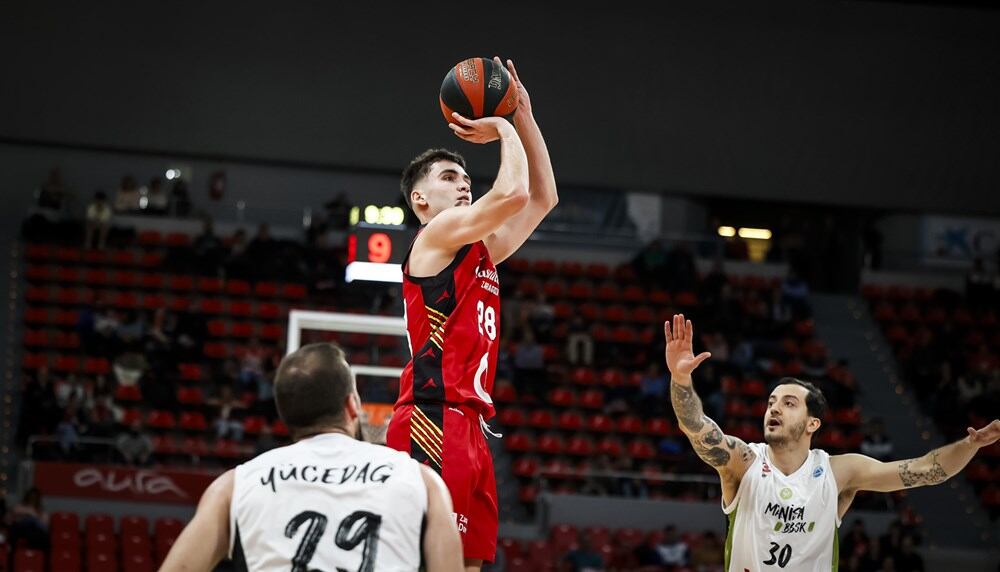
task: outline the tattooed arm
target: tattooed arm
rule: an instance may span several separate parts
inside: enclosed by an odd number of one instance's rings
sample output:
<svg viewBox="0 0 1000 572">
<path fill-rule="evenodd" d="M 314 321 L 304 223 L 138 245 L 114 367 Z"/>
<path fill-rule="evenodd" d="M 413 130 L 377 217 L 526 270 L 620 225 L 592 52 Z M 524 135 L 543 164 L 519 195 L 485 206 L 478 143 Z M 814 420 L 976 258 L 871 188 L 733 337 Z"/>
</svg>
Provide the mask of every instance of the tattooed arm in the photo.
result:
<svg viewBox="0 0 1000 572">
<path fill-rule="evenodd" d="M 724 434 L 715 421 L 704 414 L 702 403 L 693 387 L 691 373 L 701 362 L 711 356 L 706 352 L 695 357 L 692 350 L 693 324 L 682 315 L 674 315 L 672 329 L 670 323 L 665 323 L 665 335 L 667 340 L 666 359 L 671 375 L 671 402 L 681 429 L 688 438 L 699 457 L 719 472 L 722 482 L 724 503 L 728 504 L 735 495 L 742 477 L 755 458 L 753 450 L 741 439 Z"/>
<path fill-rule="evenodd" d="M 980 448 L 995 443 L 1000 436 L 1000 420 L 995 420 L 982 429 L 976 430 L 970 427 L 968 436 L 957 442 L 935 449 L 920 457 L 898 461 L 882 462 L 863 455 L 855 454 L 836 455 L 831 457 L 831 464 L 841 492 L 863 490 L 881 492 L 890 492 L 903 489 L 940 484 L 959 472 L 965 467 Z"/>
</svg>

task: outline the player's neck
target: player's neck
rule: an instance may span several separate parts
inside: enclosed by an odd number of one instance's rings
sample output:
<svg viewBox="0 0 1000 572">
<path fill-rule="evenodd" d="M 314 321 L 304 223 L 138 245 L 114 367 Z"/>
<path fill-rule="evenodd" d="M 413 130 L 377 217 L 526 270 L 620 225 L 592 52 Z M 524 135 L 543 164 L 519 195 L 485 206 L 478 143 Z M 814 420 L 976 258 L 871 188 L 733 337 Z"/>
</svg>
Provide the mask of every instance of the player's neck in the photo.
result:
<svg viewBox="0 0 1000 572">
<path fill-rule="evenodd" d="M 780 470 L 783 475 L 790 475 L 797 471 L 807 460 L 809 453 L 809 442 L 801 443 L 796 442 L 777 445 L 768 444 L 768 456 L 776 468 Z"/>
</svg>

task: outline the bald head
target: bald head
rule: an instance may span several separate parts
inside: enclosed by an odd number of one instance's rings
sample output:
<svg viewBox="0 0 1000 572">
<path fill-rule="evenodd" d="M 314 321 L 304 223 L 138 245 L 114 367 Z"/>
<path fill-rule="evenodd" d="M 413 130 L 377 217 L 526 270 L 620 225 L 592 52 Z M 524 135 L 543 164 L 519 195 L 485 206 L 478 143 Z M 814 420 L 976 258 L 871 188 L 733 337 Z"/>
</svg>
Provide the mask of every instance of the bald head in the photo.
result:
<svg viewBox="0 0 1000 572">
<path fill-rule="evenodd" d="M 283 359 L 278 368 L 274 385 L 275 400 L 279 415 L 293 435 L 304 430 L 345 424 L 345 402 L 355 391 L 355 383 L 343 350 L 334 343 L 316 343 L 303 346 Z"/>
</svg>

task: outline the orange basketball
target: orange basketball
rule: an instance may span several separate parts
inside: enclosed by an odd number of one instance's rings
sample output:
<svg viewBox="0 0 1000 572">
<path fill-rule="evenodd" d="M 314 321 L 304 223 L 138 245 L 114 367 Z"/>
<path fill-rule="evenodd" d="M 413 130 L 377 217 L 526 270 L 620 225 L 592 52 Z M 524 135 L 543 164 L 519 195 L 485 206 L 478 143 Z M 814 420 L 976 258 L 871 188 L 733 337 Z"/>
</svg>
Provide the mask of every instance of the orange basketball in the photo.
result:
<svg viewBox="0 0 1000 572">
<path fill-rule="evenodd" d="M 488 116 L 509 116 L 516 110 L 518 103 L 518 92 L 507 69 L 488 58 L 470 58 L 460 62 L 448 71 L 441 86 L 439 98 L 441 110 L 448 122 L 453 122 L 451 112 L 457 112 L 466 117 L 476 119 Z"/>
</svg>

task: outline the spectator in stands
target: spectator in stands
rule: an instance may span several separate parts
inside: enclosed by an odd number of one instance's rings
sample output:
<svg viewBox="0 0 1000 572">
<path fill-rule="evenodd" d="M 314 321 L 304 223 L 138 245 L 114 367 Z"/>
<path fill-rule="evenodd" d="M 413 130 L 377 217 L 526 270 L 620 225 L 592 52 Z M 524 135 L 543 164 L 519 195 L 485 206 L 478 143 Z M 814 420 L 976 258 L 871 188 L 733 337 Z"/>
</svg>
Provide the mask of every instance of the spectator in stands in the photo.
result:
<svg viewBox="0 0 1000 572">
<path fill-rule="evenodd" d="M 901 551 L 903 533 L 902 524 L 897 520 L 891 523 L 885 533 L 879 539 L 880 551 L 884 557 L 892 557 Z"/>
<path fill-rule="evenodd" d="M 350 213 L 352 205 L 348 200 L 345 192 L 342 191 L 337 194 L 335 198 L 325 204 L 326 218 L 330 229 L 340 231 L 346 230 L 349 225 Z"/>
<path fill-rule="evenodd" d="M 525 298 L 525 294 L 521 289 L 517 289 L 512 296 L 508 297 L 501 306 L 501 320 L 502 328 L 501 339 L 513 339 L 518 331 L 527 325 L 527 316 L 530 309 L 530 304 Z"/>
<path fill-rule="evenodd" d="M 126 464 L 131 465 L 146 466 L 149 462 L 154 449 L 153 442 L 149 435 L 144 430 L 142 421 L 137 419 L 129 427 L 126 431 L 121 433 L 117 438 L 115 442 L 116 449 Z"/>
<path fill-rule="evenodd" d="M 226 274 L 231 277 L 246 278 L 250 277 L 252 270 L 253 263 L 248 254 L 248 246 L 246 236 L 246 232 L 243 228 L 239 228 L 234 233 L 229 242 L 229 253 L 225 263 Z"/>
<path fill-rule="evenodd" d="M 116 331 L 116 335 L 120 341 L 124 350 L 129 351 L 139 350 L 142 342 L 145 336 L 146 326 L 145 315 L 142 311 L 130 310 L 123 313 L 123 318 Z"/>
<path fill-rule="evenodd" d="M 279 245 L 270 234 L 270 229 L 268 223 L 261 223 L 254 238 L 250 241 L 246 248 L 245 256 L 251 263 L 250 268 L 254 278 L 270 278 L 273 273 L 279 249 Z"/>
<path fill-rule="evenodd" d="M 912 536 L 908 535 L 903 535 L 899 553 L 893 556 L 896 572 L 923 572 L 925 569 L 922 557 L 914 551 L 914 540 Z"/>
<path fill-rule="evenodd" d="M 641 281 L 651 286 L 662 286 L 662 281 L 667 262 L 668 255 L 660 239 L 656 238 L 646 245 L 636 256 L 632 261 L 632 265 L 635 272 Z"/>
<path fill-rule="evenodd" d="M 791 310 L 794 319 L 803 319 L 809 316 L 809 308 L 808 303 L 809 289 L 808 285 L 794 268 L 791 268 L 788 273 L 781 286 L 781 298 L 784 303 L 788 305 Z"/>
<path fill-rule="evenodd" d="M 175 182 L 171 192 L 172 208 L 172 213 L 178 217 L 186 217 L 190 215 L 192 207 L 187 182 L 178 178 Z"/>
<path fill-rule="evenodd" d="M 661 562 L 664 565 L 674 567 L 680 567 L 687 564 L 689 547 L 685 541 L 680 538 L 674 525 L 665 526 L 663 539 L 657 547 Z"/>
<path fill-rule="evenodd" d="M 545 369 L 544 348 L 536 342 L 534 334 L 530 328 L 525 328 L 521 342 L 517 346 L 514 355 L 514 381 L 517 392 L 520 396 L 532 395 L 539 400 L 544 393 Z"/>
<path fill-rule="evenodd" d="M 68 192 L 63 180 L 61 171 L 58 167 L 54 167 L 50 171 L 46 180 L 39 189 L 37 200 L 38 207 L 58 211 L 62 210 Z"/>
<path fill-rule="evenodd" d="M 268 451 L 278 446 L 271 429 L 269 425 L 266 424 L 262 426 L 257 438 L 254 448 L 254 457 Z"/>
<path fill-rule="evenodd" d="M 539 290 L 534 301 L 531 305 L 528 315 L 528 321 L 537 339 L 544 341 L 548 341 L 555 321 L 555 316 L 554 307 L 548 302 L 545 293 Z"/>
<path fill-rule="evenodd" d="M 886 461 L 892 457 L 893 445 L 892 441 L 884 434 L 884 424 L 881 418 L 873 418 L 869 424 L 869 429 L 866 433 L 860 447 L 862 453 L 866 455 L 882 461 Z"/>
<path fill-rule="evenodd" d="M 208 187 L 208 195 L 211 200 L 216 202 L 222 200 L 225 195 L 227 183 L 227 177 L 225 171 L 220 170 L 214 172 L 210 175 Z"/>
<path fill-rule="evenodd" d="M 122 180 L 116 193 L 114 211 L 120 213 L 133 213 L 140 210 L 141 206 L 140 200 L 141 196 L 140 190 L 136 179 L 131 175 L 126 175 Z"/>
<path fill-rule="evenodd" d="M 724 563 L 724 545 L 720 538 L 713 531 L 709 530 L 704 532 L 700 541 L 692 548 L 690 558 L 690 566 L 697 572 L 722 572 Z"/>
<path fill-rule="evenodd" d="M 159 177 L 153 177 L 150 181 L 145 199 L 144 213 L 154 215 L 163 215 L 167 214 L 169 205 L 169 197 L 163 188 L 162 181 Z"/>
<path fill-rule="evenodd" d="M 568 553 L 565 558 L 572 572 L 596 572 L 604 570 L 605 564 L 601 555 L 592 548 L 592 541 L 588 533 L 584 533 L 580 536 L 579 545 Z"/>
<path fill-rule="evenodd" d="M 242 392 L 252 392 L 257 393 L 265 379 L 264 364 L 268 357 L 268 350 L 262 347 L 258 338 L 252 336 L 248 345 L 240 358 L 239 390 Z"/>
<path fill-rule="evenodd" d="M 86 389 L 81 379 L 71 373 L 66 379 L 56 384 L 54 389 L 57 403 L 60 408 L 64 409 L 71 403 L 83 403 L 86 397 Z"/>
<path fill-rule="evenodd" d="M 25 492 L 20 503 L 13 508 L 8 518 L 10 522 L 9 531 L 10 545 L 16 547 L 23 543 L 26 548 L 48 551 L 48 514 L 44 511 L 41 493 L 38 488 L 32 487 Z"/>
<path fill-rule="evenodd" d="M 840 538 L 840 552 L 841 560 L 846 561 L 853 554 L 862 550 L 865 550 L 870 541 L 865 530 L 864 521 L 859 518 L 854 520 L 849 531 Z"/>
<path fill-rule="evenodd" d="M 235 398 L 231 387 L 223 384 L 220 388 L 219 398 L 211 398 L 206 400 L 206 405 L 217 408 L 218 411 L 213 423 L 217 439 L 230 439 L 239 442 L 243 437 L 243 425 L 242 420 L 237 418 L 240 412 L 245 409 L 245 405 Z"/>
<path fill-rule="evenodd" d="M 80 433 L 84 430 L 79 417 L 78 405 L 74 402 L 70 402 L 67 406 L 63 413 L 62 419 L 56 427 L 56 436 L 60 450 L 63 459 L 76 459 L 79 452 Z"/>
<path fill-rule="evenodd" d="M 658 361 L 650 363 L 640 382 L 637 407 L 641 415 L 648 418 L 663 416 L 666 412 L 667 396 L 669 381 Z"/>
<path fill-rule="evenodd" d="M 18 435 L 18 443 L 23 446 L 31 436 L 50 433 L 61 419 L 61 411 L 58 405 L 52 381 L 47 367 L 43 366 L 35 371 L 34 375 L 28 378 L 22 393 L 22 405 Z"/>
<path fill-rule="evenodd" d="M 214 232 L 214 225 L 211 218 L 206 217 L 203 221 L 201 233 L 194 238 L 192 248 L 195 259 L 195 268 L 201 274 L 206 275 L 217 274 L 226 256 L 226 249 L 222 241 Z"/>
<path fill-rule="evenodd" d="M 700 301 L 703 306 L 709 308 L 713 308 L 720 304 L 723 298 L 723 289 L 728 283 L 728 278 L 725 273 L 723 260 L 720 258 L 715 258 L 711 270 L 702 281 L 700 285 Z"/>
<path fill-rule="evenodd" d="M 581 315 L 577 313 L 573 317 L 568 324 L 566 352 L 568 360 L 571 365 L 577 365 L 592 366 L 594 357 L 594 341 L 590 331 L 589 324 L 585 321 Z"/>
<path fill-rule="evenodd" d="M 665 264 L 666 278 L 665 284 L 668 290 L 691 292 L 696 290 L 698 281 L 697 270 L 690 246 L 684 242 L 677 242 L 669 253 Z"/>
<path fill-rule="evenodd" d="M 88 397 L 84 402 L 84 411 L 88 424 L 88 434 L 97 437 L 110 437 L 114 435 L 116 429 L 124 416 L 124 410 L 116 404 L 110 392 L 106 378 L 99 376 L 95 382 L 94 387 Z"/>
<path fill-rule="evenodd" d="M 737 333 L 733 342 L 730 358 L 731 363 L 738 367 L 744 373 L 749 373 L 755 368 L 755 357 L 754 346 L 752 342 L 744 337 L 741 333 Z"/>
<path fill-rule="evenodd" d="M 113 213 L 111 207 L 108 203 L 106 193 L 100 190 L 95 193 L 93 201 L 87 206 L 85 216 L 85 225 L 84 248 L 102 250 L 106 247 L 107 237 L 110 230 Z"/>
</svg>

